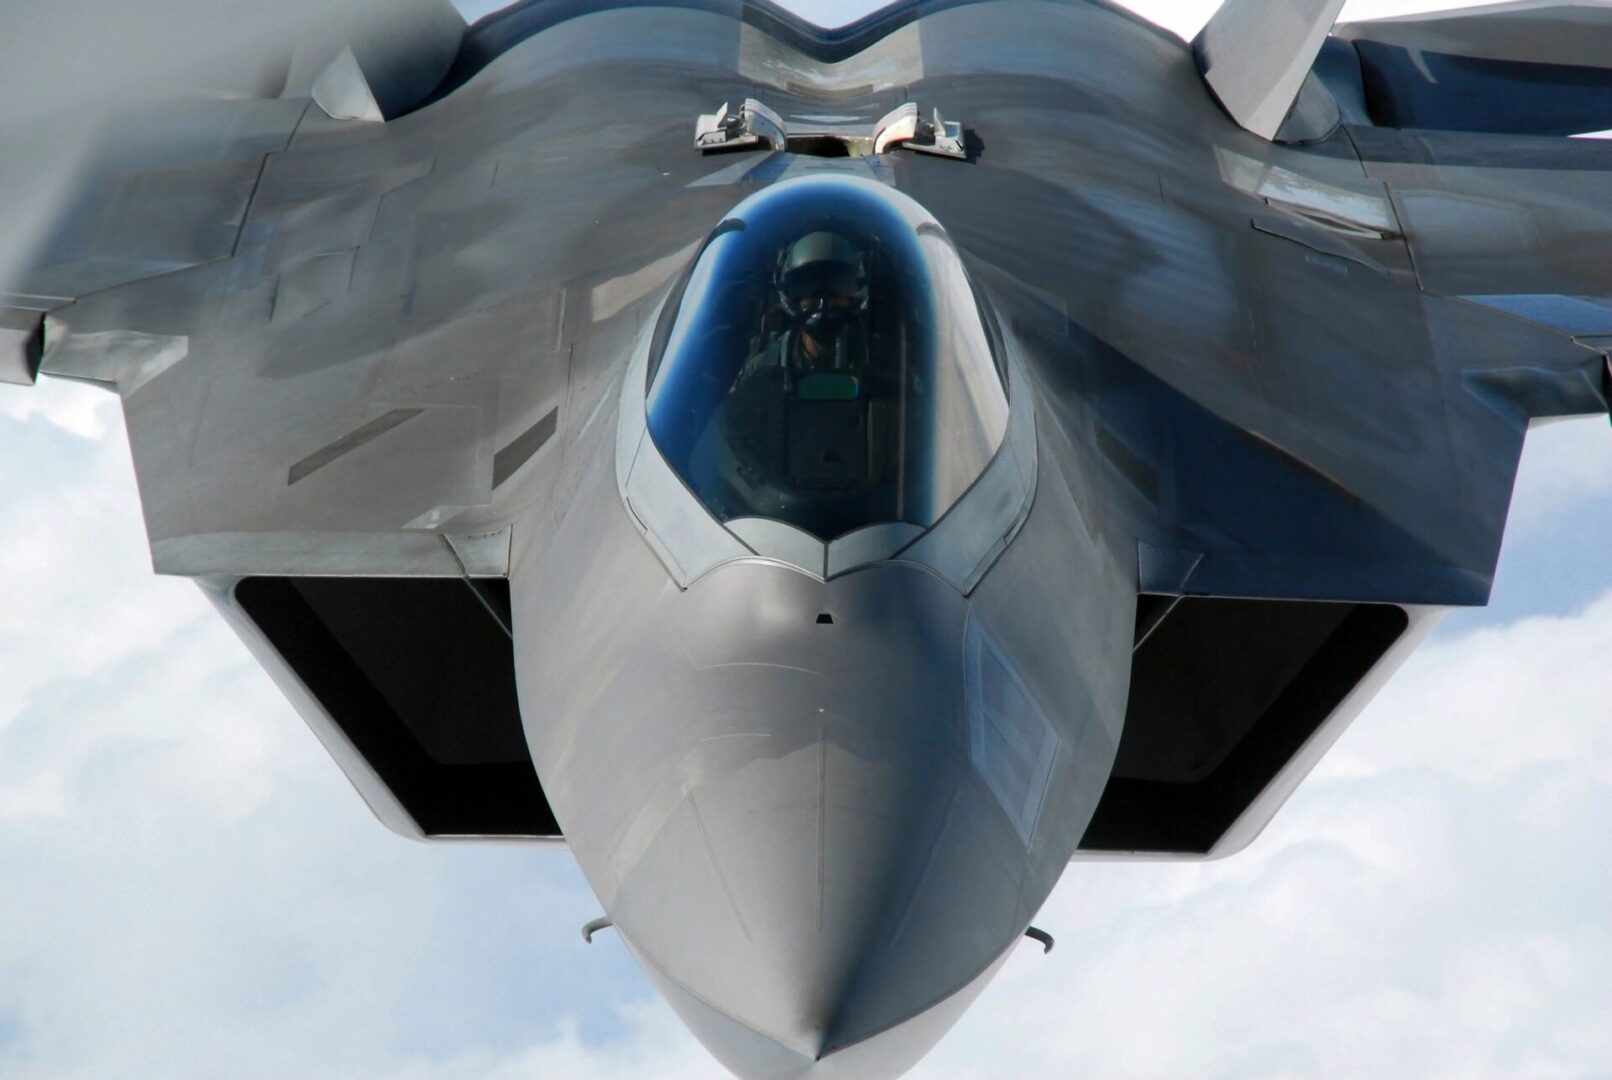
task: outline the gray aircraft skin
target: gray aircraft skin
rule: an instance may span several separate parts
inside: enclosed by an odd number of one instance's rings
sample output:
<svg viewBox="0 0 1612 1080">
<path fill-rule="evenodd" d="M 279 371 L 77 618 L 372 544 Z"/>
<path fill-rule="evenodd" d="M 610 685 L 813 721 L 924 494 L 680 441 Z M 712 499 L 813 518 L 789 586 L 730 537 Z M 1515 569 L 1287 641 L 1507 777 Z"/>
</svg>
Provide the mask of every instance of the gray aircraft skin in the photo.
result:
<svg viewBox="0 0 1612 1080">
<path fill-rule="evenodd" d="M 156 572 L 195 578 L 279 684 L 383 823 L 414 839 L 498 838 L 568 848 L 641 967 L 715 1058 L 740 1077 L 899 1076 L 929 1050 L 1002 965 L 1072 858 L 1218 858 L 1245 847 L 1444 609 L 1487 602 L 1524 433 L 1534 420 L 1607 411 L 1612 329 L 1612 143 L 1566 137 L 1612 127 L 1612 8 L 1535 2 L 1333 27 L 1340 0 L 1231 0 L 1192 44 L 1099 0 L 911 0 L 830 32 L 756 0 L 535 0 L 465 27 L 451 11 L 422 2 L 299 51 L 272 91 L 144 105 L 107 128 L 53 223 L 0 283 L 0 372 L 93 381 L 121 394 Z M 795 288 L 797 264 L 832 271 L 828 296 Z"/>
</svg>

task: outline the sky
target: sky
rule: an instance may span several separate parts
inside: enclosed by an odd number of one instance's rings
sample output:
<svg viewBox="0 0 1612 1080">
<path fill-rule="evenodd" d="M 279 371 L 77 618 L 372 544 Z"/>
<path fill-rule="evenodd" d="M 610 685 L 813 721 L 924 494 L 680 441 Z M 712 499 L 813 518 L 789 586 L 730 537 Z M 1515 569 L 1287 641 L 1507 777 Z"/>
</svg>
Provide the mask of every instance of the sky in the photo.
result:
<svg viewBox="0 0 1612 1080">
<path fill-rule="evenodd" d="M 509 846 L 412 844 L 376 823 L 297 716 L 190 582 L 152 576 L 123 426 L 114 398 L 91 388 L 47 380 L 29 391 L 0 385 L 0 1076 L 8 1078 L 643 1078 L 720 1076 L 608 933 L 585 947 L 577 930 L 599 910 L 568 855 Z M 1036 921 L 1058 937 L 1053 954 L 1027 946 L 915 1073 L 917 1077 L 1612 1077 L 1612 558 L 1612 427 L 1592 418 L 1531 433 L 1491 607 L 1452 614 L 1367 710 L 1249 850 L 1217 863 L 1074 863 Z M 1146 7 L 1189 34 L 1213 3 Z M 818 20 L 839 21 L 846 8 L 801 7 Z M 1351 5 L 1355 17 L 1389 12 L 1385 3 Z"/>
</svg>

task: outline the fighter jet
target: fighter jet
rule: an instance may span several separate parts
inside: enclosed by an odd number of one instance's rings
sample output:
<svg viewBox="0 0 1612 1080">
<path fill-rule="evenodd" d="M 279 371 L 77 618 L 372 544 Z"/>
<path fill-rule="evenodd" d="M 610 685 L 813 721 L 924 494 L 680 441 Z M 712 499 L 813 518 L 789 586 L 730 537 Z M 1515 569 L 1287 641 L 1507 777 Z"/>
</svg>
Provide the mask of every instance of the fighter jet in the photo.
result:
<svg viewBox="0 0 1612 1080">
<path fill-rule="evenodd" d="M 1229 0 L 1190 44 L 1103 0 L 907 0 L 830 31 L 759 0 L 530 0 L 466 26 L 450 6 L 414 1 L 310 35 L 220 93 L 130 105 L 98 135 L 35 239 L 2 252 L 0 376 L 92 381 L 121 396 L 155 571 L 194 579 L 281 687 L 384 826 L 420 841 L 497 838 L 570 851 L 619 937 L 712 1056 L 740 1077 L 899 1076 L 932 1047 L 1019 945 L 1071 859 L 1221 858 L 1245 848 L 1444 610 L 1487 602 L 1522 442 L 1532 422 L 1608 411 L 1612 385 L 1612 142 L 1572 137 L 1612 129 L 1612 7 L 1538 0 L 1335 27 L 1341 0 Z"/>
</svg>

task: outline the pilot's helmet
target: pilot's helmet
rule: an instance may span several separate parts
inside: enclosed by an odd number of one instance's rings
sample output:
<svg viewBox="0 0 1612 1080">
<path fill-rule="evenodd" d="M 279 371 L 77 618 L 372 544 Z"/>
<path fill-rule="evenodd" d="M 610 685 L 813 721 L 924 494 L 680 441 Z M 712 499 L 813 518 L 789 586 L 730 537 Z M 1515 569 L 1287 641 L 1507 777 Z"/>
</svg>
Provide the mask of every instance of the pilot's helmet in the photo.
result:
<svg viewBox="0 0 1612 1080">
<path fill-rule="evenodd" d="M 787 308 L 798 317 L 822 311 L 852 312 L 860 307 L 862 287 L 860 261 L 854 246 L 842 235 L 829 231 L 816 231 L 803 236 L 792 244 L 785 254 L 780 269 L 780 291 Z"/>
</svg>

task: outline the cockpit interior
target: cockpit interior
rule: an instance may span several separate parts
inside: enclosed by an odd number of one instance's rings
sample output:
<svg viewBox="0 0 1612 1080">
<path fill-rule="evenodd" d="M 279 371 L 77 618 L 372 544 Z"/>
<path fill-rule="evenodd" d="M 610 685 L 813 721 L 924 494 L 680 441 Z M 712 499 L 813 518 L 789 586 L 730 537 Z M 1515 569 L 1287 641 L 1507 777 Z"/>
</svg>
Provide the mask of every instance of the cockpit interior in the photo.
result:
<svg viewBox="0 0 1612 1080">
<path fill-rule="evenodd" d="M 649 432 L 665 459 L 713 515 L 722 521 L 759 517 L 787 523 L 826 541 L 875 523 L 905 523 L 924 528 L 934 524 L 979 476 L 1002 443 L 1009 415 L 1006 389 L 975 291 L 948 236 L 918 204 L 881 184 L 838 177 L 813 177 L 776 185 L 740 204 L 711 234 L 665 314 L 670 321 L 650 362 L 647 417 Z"/>
</svg>

